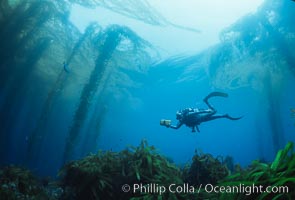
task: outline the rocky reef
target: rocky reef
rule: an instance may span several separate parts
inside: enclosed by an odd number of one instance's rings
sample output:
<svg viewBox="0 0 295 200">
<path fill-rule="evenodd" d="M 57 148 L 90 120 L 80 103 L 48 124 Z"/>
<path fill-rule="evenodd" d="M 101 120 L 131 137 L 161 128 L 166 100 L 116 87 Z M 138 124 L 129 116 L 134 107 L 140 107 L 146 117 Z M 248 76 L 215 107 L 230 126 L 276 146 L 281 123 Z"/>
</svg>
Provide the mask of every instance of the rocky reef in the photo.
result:
<svg viewBox="0 0 295 200">
<path fill-rule="evenodd" d="M 58 200 L 63 191 L 59 188 L 55 182 L 47 178 L 40 179 L 33 175 L 32 172 L 24 168 L 13 166 L 8 166 L 0 169 L 0 199 L 3 200 Z"/>
<path fill-rule="evenodd" d="M 238 165 L 234 167 L 232 158 L 228 157 L 216 157 L 196 151 L 190 163 L 183 167 L 178 166 L 169 159 L 157 152 L 154 146 L 149 146 L 147 141 L 142 141 L 138 147 L 131 147 L 119 152 L 105 151 L 107 152 L 100 151 L 96 154 L 91 154 L 82 159 L 70 162 L 61 169 L 58 175 L 58 180 L 51 180 L 47 178 L 40 179 L 35 176 L 28 170 L 23 168 L 12 166 L 5 167 L 0 170 L 0 197 L 4 200 L 23 200 L 30 199 L 53 200 L 112 199 L 130 199 L 134 200 L 145 199 L 257 199 L 295 199 L 294 189 L 295 185 L 295 158 L 293 148 L 293 143 L 289 142 L 284 149 L 278 151 L 276 157 L 272 163 L 265 163 L 255 160 L 250 166 L 243 168 Z M 265 188 L 270 185 L 271 192 L 251 191 L 247 190 L 236 192 L 232 191 L 234 187 L 250 188 L 255 186 Z M 219 188 L 219 192 L 208 192 L 210 186 Z M 279 187 L 285 187 L 285 191 L 278 190 Z M 135 185 L 139 187 L 136 190 Z"/>
</svg>

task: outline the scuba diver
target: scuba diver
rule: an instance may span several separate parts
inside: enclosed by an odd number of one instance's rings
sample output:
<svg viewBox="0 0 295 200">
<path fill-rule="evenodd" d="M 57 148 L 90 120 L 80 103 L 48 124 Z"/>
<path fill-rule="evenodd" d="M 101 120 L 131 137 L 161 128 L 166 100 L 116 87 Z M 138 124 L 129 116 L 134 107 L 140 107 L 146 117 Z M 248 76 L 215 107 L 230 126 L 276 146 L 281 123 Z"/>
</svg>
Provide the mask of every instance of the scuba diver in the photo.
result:
<svg viewBox="0 0 295 200">
<path fill-rule="evenodd" d="M 220 92 L 212 92 L 202 100 L 207 104 L 208 108 L 209 109 L 188 108 L 178 111 L 177 111 L 176 115 L 176 119 L 179 121 L 177 125 L 171 125 L 171 120 L 162 120 L 160 121 L 160 125 L 165 126 L 168 128 L 178 129 L 179 128 L 184 124 L 189 127 L 192 128 L 192 132 L 196 132 L 196 129 L 195 131 L 196 128 L 199 133 L 200 131 L 197 125 L 199 125 L 203 122 L 214 120 L 220 118 L 226 118 L 232 120 L 238 120 L 242 118 L 243 117 L 237 117 L 237 118 L 229 116 L 228 114 L 220 115 L 215 115 L 218 111 L 208 102 L 209 98 L 218 96 L 221 97 L 228 97 L 228 94 Z"/>
</svg>

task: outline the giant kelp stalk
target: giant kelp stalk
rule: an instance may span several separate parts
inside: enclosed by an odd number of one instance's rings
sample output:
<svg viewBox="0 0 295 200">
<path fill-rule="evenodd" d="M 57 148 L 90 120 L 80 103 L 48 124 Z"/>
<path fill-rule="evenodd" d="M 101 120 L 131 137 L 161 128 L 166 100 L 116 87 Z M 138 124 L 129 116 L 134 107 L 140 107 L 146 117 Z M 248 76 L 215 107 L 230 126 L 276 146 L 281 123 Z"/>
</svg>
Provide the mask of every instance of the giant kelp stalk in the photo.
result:
<svg viewBox="0 0 295 200">
<path fill-rule="evenodd" d="M 68 72 L 62 67 L 57 78 L 52 87 L 47 95 L 47 97 L 42 109 L 41 114 L 38 120 L 35 128 L 31 134 L 29 139 L 28 150 L 28 159 L 33 160 L 35 159 L 43 143 L 43 141 L 46 136 L 46 131 L 43 130 L 48 122 L 48 118 L 50 117 L 50 113 L 52 109 L 54 102 L 64 88 L 70 72 Z M 81 35 L 79 40 L 78 40 L 65 61 L 65 65 L 74 66 L 74 64 L 72 65 L 73 60 L 77 57 L 83 60 L 87 60 L 87 58 L 81 58 L 78 56 L 86 56 L 82 53 L 85 48 L 89 48 L 88 44 L 93 38 L 94 34 L 98 31 L 99 27 L 98 25 L 93 23 L 87 27 L 83 35 Z M 71 72 L 76 69 L 71 68 Z"/>
<path fill-rule="evenodd" d="M 98 87 L 99 95 L 96 96 L 91 110 L 88 115 L 87 120 L 84 125 L 82 141 L 81 147 L 78 151 L 82 156 L 86 153 L 97 151 L 97 141 L 99 136 L 101 126 L 104 119 L 104 115 L 108 112 L 108 107 L 111 107 L 110 101 L 120 102 L 120 104 L 124 101 L 130 102 L 130 98 L 136 98 L 130 92 L 129 94 L 130 89 L 139 87 L 141 81 L 138 77 L 142 77 L 151 61 L 151 52 L 155 52 L 147 42 L 141 39 L 132 32 L 127 29 L 124 32 L 128 31 L 128 38 L 124 37 L 113 53 L 112 58 L 108 63 L 108 68 L 103 78 L 102 84 Z"/>
<path fill-rule="evenodd" d="M 97 142 L 101 131 L 101 127 L 105 116 L 108 110 L 108 105 L 107 101 L 108 99 L 105 94 L 106 86 L 101 93 L 100 97 L 96 100 L 96 104 L 94 109 L 93 110 L 93 114 L 90 113 L 89 118 L 89 122 L 85 131 L 85 136 L 82 145 L 80 153 L 82 156 L 89 153 L 90 152 L 95 152 L 97 149 Z"/>
<path fill-rule="evenodd" d="M 96 95 L 100 96 L 103 89 L 107 85 L 106 79 L 111 73 L 113 69 L 108 67 L 108 63 L 111 58 L 113 53 L 123 38 L 127 38 L 129 40 L 133 43 L 134 47 L 138 47 L 140 44 L 140 39 L 131 30 L 126 27 L 116 26 L 118 25 L 114 25 L 107 28 L 102 34 L 98 35 L 98 41 L 95 42 L 101 42 L 101 46 L 99 50 L 99 54 L 97 58 L 95 63 L 95 67 L 92 72 L 89 79 L 88 83 L 86 83 L 82 91 L 79 105 L 74 115 L 73 123 L 70 128 L 64 155 L 64 159 L 65 161 L 69 159 L 72 153 L 76 141 L 87 117 L 90 107 L 95 96 Z"/>
<path fill-rule="evenodd" d="M 267 9 L 262 13 L 266 15 L 270 12 L 276 9 L 276 13 L 273 18 L 268 14 L 268 17 L 260 17 L 261 24 L 266 31 L 267 29 L 267 34 L 270 36 L 268 41 L 272 44 L 275 50 L 283 59 L 289 69 L 295 77 L 295 54 L 293 50 L 293 47 L 295 43 L 294 36 L 295 38 L 295 32 L 294 34 L 295 28 L 292 19 L 294 19 L 295 15 L 294 11 L 295 5 L 288 1 L 281 2 L 272 2 L 272 4 L 268 5 Z M 276 5 L 275 9 L 273 5 Z"/>
<path fill-rule="evenodd" d="M 263 133 L 264 133 L 260 123 L 259 124 L 259 119 L 261 118 L 257 117 L 257 120 L 255 124 L 256 133 L 257 145 L 258 156 L 259 160 L 264 161 L 266 161 L 265 155 L 263 149 L 263 141 L 265 138 L 263 137 Z M 257 116 L 259 115 L 257 114 L 256 114 Z"/>
<path fill-rule="evenodd" d="M 37 33 L 40 33 L 40 29 L 44 28 L 43 26 L 45 22 L 49 20 L 52 16 L 54 12 L 52 12 L 52 5 L 46 2 L 42 3 L 34 3 L 26 5 L 25 3 L 21 3 L 10 15 L 3 25 L 0 34 L 1 40 L 0 54 L 2 58 L 1 61 L 1 81 L 12 82 L 17 82 L 19 85 L 19 81 L 14 81 L 20 77 L 19 69 L 23 72 L 30 73 L 31 71 L 26 69 L 27 66 L 22 63 L 22 59 L 24 59 L 33 52 L 29 49 L 32 45 L 31 43 L 39 37 L 36 37 Z M 26 73 L 22 78 L 27 79 Z M 2 84 L 5 86 L 10 86 L 7 84 Z M 14 77 L 17 72 L 17 78 Z M 26 9 L 27 5 L 29 7 Z"/>
<path fill-rule="evenodd" d="M 260 22 L 263 26 L 264 30 L 267 31 L 268 37 L 267 42 L 271 44 L 272 51 L 269 52 L 269 56 L 264 56 L 264 63 L 269 63 L 265 72 L 264 84 L 265 88 L 267 103 L 268 101 L 267 115 L 271 129 L 271 134 L 274 148 L 274 152 L 276 152 L 282 147 L 284 139 L 284 133 L 283 131 L 280 113 L 280 99 L 281 89 L 284 85 L 284 81 L 283 77 L 284 73 L 289 73 L 289 71 L 295 75 L 294 71 L 295 61 L 295 55 L 290 44 L 295 43 L 288 37 L 286 37 L 286 33 L 295 35 L 294 33 L 287 33 L 293 31 L 295 26 L 290 26 L 290 21 L 289 17 L 294 17 L 294 12 L 290 11 L 289 4 L 291 2 L 277 3 L 276 12 L 279 13 L 287 13 L 287 18 L 284 16 L 276 17 L 276 19 L 262 17 L 260 17 Z M 266 14 L 270 10 L 274 9 L 270 4 L 265 11 Z M 276 4 L 273 2 L 271 3 Z"/>
<path fill-rule="evenodd" d="M 273 144 L 274 152 L 276 152 L 282 147 L 284 139 L 284 134 L 282 126 L 281 118 L 280 113 L 280 102 L 279 104 L 280 93 L 277 88 L 275 88 L 274 84 L 272 81 L 270 73 L 268 73 L 265 79 L 266 93 L 266 97 L 268 104 L 267 113 L 266 115 L 268 118 L 271 129 L 271 135 Z"/>
<path fill-rule="evenodd" d="M 6 124 L 5 122 L 9 120 L 10 119 L 6 117 L 10 115 L 10 114 L 14 114 L 16 113 L 11 113 L 12 108 L 16 105 L 24 94 L 26 89 L 27 89 L 28 84 L 30 75 L 34 69 L 37 63 L 48 49 L 50 47 L 50 43 L 52 39 L 49 37 L 45 37 L 37 40 L 35 44 L 31 47 L 27 48 L 27 50 L 25 51 L 31 52 L 26 54 L 25 57 L 25 62 L 19 63 L 14 63 L 16 64 L 20 64 L 20 69 L 18 69 L 18 72 L 14 72 L 14 76 L 12 82 L 8 80 L 8 84 L 9 83 L 12 83 L 7 86 L 8 88 L 6 93 L 6 97 L 1 110 L 1 113 L 5 113 L 6 116 L 5 115 L 3 119 L 1 119 L 4 124 Z"/>
<path fill-rule="evenodd" d="M 69 9 L 68 4 L 63 2 L 35 1 L 14 1 L 14 7 L 7 8 L 8 12 L 2 15 L 7 18 L 0 21 L 2 26 L 0 33 L 2 39 L 0 47 L 1 57 L 0 63 L 1 77 L 0 81 L 1 97 L 0 107 L 1 111 L 0 117 L 4 125 L 0 127 L 1 133 L 0 139 L 1 143 L 1 153 L 9 156 L 10 152 L 8 148 L 12 138 L 17 136 L 19 140 L 24 143 L 28 140 L 29 146 L 33 143 L 38 146 L 36 138 L 44 138 L 45 130 L 40 130 L 43 123 L 42 120 L 37 121 L 39 114 L 39 104 L 33 106 L 32 103 L 40 103 L 41 119 L 47 114 L 46 109 L 42 109 L 43 96 L 46 97 L 47 90 L 51 95 L 50 86 L 52 81 L 58 73 L 63 69 L 62 61 L 71 62 L 75 54 L 75 50 L 79 48 L 80 43 L 73 47 L 74 41 L 78 40 L 79 32 L 68 20 Z M 27 125 L 20 132 L 16 124 L 20 122 Z M 30 117 L 24 117 L 20 115 L 23 108 L 30 108 L 24 111 Z M 29 139 L 35 138 L 32 140 L 24 139 L 32 132 L 37 134 L 32 134 Z M 51 105 L 52 101 L 45 101 L 45 105 Z M 41 152 L 38 148 L 32 152 Z M 22 151 L 23 146 L 20 146 L 19 151 Z M 32 131 L 36 124 L 36 131 Z M 34 95 L 28 95 L 31 91 Z M 22 141 L 21 135 L 24 137 Z"/>
<path fill-rule="evenodd" d="M 1 77 L 1 91 L 2 95 L 1 104 L 0 118 L 3 124 L 1 127 L 1 143 L 10 144 L 7 140 L 11 135 L 10 130 L 14 126 L 11 126 L 17 117 L 18 112 L 16 112 L 21 105 L 23 101 L 20 101 L 28 88 L 30 77 L 35 70 L 36 64 L 46 51 L 49 48 L 52 38 L 51 36 L 42 36 L 36 37 L 37 33 L 40 33 L 40 29 L 52 14 L 50 11 L 51 6 L 47 3 L 31 4 L 27 4 L 24 2 L 17 7 L 8 15 L 9 19 L 4 20 L 2 24 L 3 26 L 0 32 L 1 42 L 0 53 L 1 57 L 0 61 Z M 5 149 L 5 145 L 1 145 L 1 149 Z"/>
<path fill-rule="evenodd" d="M 8 16 L 11 11 L 10 7 L 9 6 L 8 0 L 2 0 L 0 3 L 0 25 L 2 25 L 2 22 L 3 24 L 5 18 Z"/>
<path fill-rule="evenodd" d="M 82 144 L 84 150 L 92 149 L 100 131 L 90 132 L 99 129 L 105 112 L 103 108 L 107 101 L 103 97 L 108 83 L 114 71 L 118 78 L 118 71 L 114 66 L 128 65 L 132 72 L 135 67 L 126 60 L 134 59 L 133 52 L 126 58 L 125 52 L 121 53 L 122 49 L 118 50 L 118 56 L 123 59 L 111 60 L 113 54 L 118 47 L 124 49 L 125 45 L 120 46 L 122 39 L 129 41 L 135 52 L 142 47 L 143 42 L 131 31 L 127 28 L 113 25 L 100 34 L 100 28 L 96 25 L 90 25 L 83 36 L 69 21 L 69 3 L 58 1 L 13 1 L 13 7 L 3 8 L 11 5 L 6 1 L 1 1 L 0 9 L 6 11 L 0 13 L 1 30 L 0 35 L 3 40 L 0 45 L 1 59 L 0 88 L 0 101 L 1 117 L 3 124 L 0 128 L 1 154 L 13 157 L 8 149 L 9 145 L 9 139 L 18 138 L 15 144 L 20 144 L 16 156 L 26 156 L 21 151 L 27 147 L 28 158 L 29 164 L 36 166 L 38 154 L 52 144 L 43 142 L 44 139 L 55 140 L 54 135 L 49 135 L 49 131 L 59 132 L 58 128 L 49 129 L 48 125 L 60 120 L 60 118 L 52 115 L 63 102 L 71 106 L 75 104 L 75 93 L 81 89 L 75 85 L 77 80 L 84 84 L 84 77 L 88 77 L 90 71 L 85 69 L 93 69 L 88 82 L 83 89 L 73 121 L 67 142 L 65 157 L 71 155 L 73 145 L 80 133 L 80 127 L 85 126 L 84 121 L 90 117 L 88 130 L 86 136 L 88 142 L 88 138 L 92 138 L 91 149 Z M 112 86 L 121 84 L 111 79 Z M 140 56 L 137 51 L 141 63 L 146 58 Z M 91 105 L 95 105 L 92 113 L 89 113 Z M 61 117 L 71 113 L 68 109 Z M 128 76 L 126 71 L 121 73 L 124 77 Z M 63 66 L 63 61 L 68 67 Z M 60 128 L 66 128 L 66 124 Z M 95 99 L 96 105 L 92 104 Z"/>
<path fill-rule="evenodd" d="M 12 108 L 21 106 L 23 102 L 19 101 L 22 97 L 24 91 L 20 90 L 19 92 L 17 87 L 16 86 L 13 90 L 15 95 L 12 99 L 11 105 L 5 105 L 2 110 L 1 114 L 2 113 L 0 118 L 3 123 L 3 125 L 1 128 L 1 133 L 3 134 L 1 137 L 1 154 L 2 156 L 2 151 L 6 152 L 7 148 L 6 148 L 10 143 L 10 137 L 12 136 L 9 131 L 11 127 L 11 122 L 16 120 L 17 110 L 18 109 L 13 109 L 13 112 L 10 111 Z M 48 48 L 50 43 L 50 39 L 45 39 L 41 41 L 40 42 L 40 43 L 33 48 L 32 51 L 31 55 L 27 57 L 27 61 L 26 61 L 25 65 L 31 66 L 35 66 L 36 62 L 40 59 L 43 54 L 44 56 L 44 51 Z"/>
<path fill-rule="evenodd" d="M 9 144 L 9 137 L 13 137 L 13 133 L 10 133 L 13 128 L 12 124 L 18 120 L 19 110 L 23 107 L 26 101 L 28 90 L 35 90 L 33 82 L 43 82 L 40 78 L 40 72 L 46 68 L 48 69 L 55 65 L 55 61 L 45 60 L 51 55 L 57 54 L 49 51 L 61 44 L 61 29 L 67 29 L 68 24 L 64 24 L 66 10 L 63 3 L 54 3 L 46 1 L 14 1 L 14 7 L 10 13 L 6 15 L 7 19 L 0 22 L 2 28 L 0 34 L 2 40 L 0 49 L 1 55 L 0 67 L 1 71 L 1 80 L 5 84 L 0 84 L 3 98 L 1 100 L 1 119 L 5 126 L 1 126 L 1 142 Z M 57 7 L 63 7 L 63 13 L 59 12 Z M 2 145 L 0 146 L 5 150 L 8 150 Z M 38 99 L 37 94 L 34 99 Z M 29 119 L 20 119 L 24 121 Z M 28 123 L 27 127 L 31 127 Z M 69 34 L 69 31 L 64 31 Z"/>
<path fill-rule="evenodd" d="M 269 122 L 274 150 L 277 151 L 281 146 L 284 140 L 284 132 L 282 132 L 280 113 L 280 96 L 283 88 L 286 83 L 284 76 L 291 71 L 294 75 L 295 55 L 292 49 L 295 43 L 294 25 L 291 19 L 295 17 L 293 11 L 294 5 L 289 1 L 280 2 L 270 1 L 266 1 L 256 14 L 247 16 L 226 30 L 221 35 L 222 43 L 214 49 L 209 69 L 210 75 L 214 77 L 214 83 L 216 87 L 229 88 L 251 87 L 256 90 L 260 91 L 264 91 L 268 108 L 264 111 L 267 113 L 265 117 Z"/>
</svg>

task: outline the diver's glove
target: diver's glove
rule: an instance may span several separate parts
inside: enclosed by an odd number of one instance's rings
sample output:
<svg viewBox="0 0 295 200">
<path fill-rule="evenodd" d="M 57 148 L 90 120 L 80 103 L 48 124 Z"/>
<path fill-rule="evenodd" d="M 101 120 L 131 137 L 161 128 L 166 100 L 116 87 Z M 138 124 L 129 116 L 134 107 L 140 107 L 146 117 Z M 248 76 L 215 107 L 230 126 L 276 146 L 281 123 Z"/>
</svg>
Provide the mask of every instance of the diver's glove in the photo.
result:
<svg viewBox="0 0 295 200">
<path fill-rule="evenodd" d="M 167 120 L 163 119 L 161 120 L 160 121 L 160 125 L 162 126 L 166 126 L 168 129 L 171 125 L 171 120 Z"/>
</svg>

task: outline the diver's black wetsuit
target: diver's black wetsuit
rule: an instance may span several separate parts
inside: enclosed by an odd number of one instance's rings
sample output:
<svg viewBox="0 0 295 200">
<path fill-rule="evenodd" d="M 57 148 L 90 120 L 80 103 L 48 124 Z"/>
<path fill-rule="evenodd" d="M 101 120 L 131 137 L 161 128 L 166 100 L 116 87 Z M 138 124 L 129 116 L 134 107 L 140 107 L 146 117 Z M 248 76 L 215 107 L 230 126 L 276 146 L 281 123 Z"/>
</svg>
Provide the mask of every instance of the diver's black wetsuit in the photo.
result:
<svg viewBox="0 0 295 200">
<path fill-rule="evenodd" d="M 202 100 L 206 103 L 209 108 L 208 109 L 188 108 L 177 112 L 176 117 L 177 115 L 177 120 L 179 120 L 178 124 L 176 126 L 172 125 L 170 125 L 166 126 L 174 129 L 178 129 L 179 128 L 184 124 L 189 127 L 192 128 L 192 132 L 195 132 L 195 127 L 199 133 L 200 131 L 197 125 L 199 125 L 203 122 L 214 120 L 220 118 L 226 118 L 232 120 L 238 120 L 242 118 L 242 117 L 235 118 L 228 115 L 229 114 L 219 115 L 215 115 L 217 112 L 215 108 L 208 102 L 208 99 L 215 96 L 226 97 L 228 97 L 228 94 L 219 92 L 213 92 L 211 93 Z"/>
</svg>

